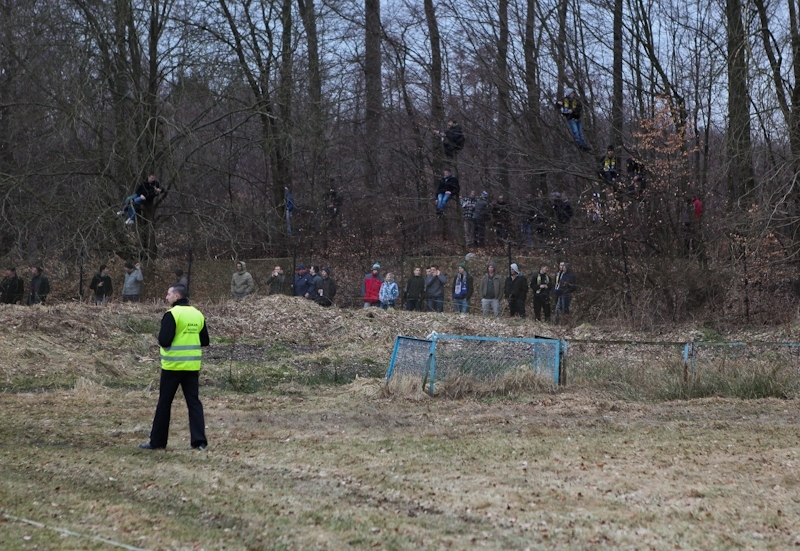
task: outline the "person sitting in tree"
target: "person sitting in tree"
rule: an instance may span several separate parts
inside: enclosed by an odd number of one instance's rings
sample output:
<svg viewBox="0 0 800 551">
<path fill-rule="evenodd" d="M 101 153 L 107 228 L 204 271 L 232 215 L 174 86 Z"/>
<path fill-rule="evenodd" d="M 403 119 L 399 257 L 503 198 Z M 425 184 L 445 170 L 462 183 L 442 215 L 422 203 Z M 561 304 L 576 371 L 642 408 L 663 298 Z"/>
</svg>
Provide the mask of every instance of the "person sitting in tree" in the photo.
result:
<svg viewBox="0 0 800 551">
<path fill-rule="evenodd" d="M 459 195 L 460 187 L 458 179 L 454 176 L 449 168 L 445 168 L 443 172 L 443 177 L 440 179 L 436 193 L 437 197 L 436 203 L 437 207 L 437 216 L 441 216 L 449 199 Z"/>
<path fill-rule="evenodd" d="M 154 174 L 150 174 L 147 179 L 141 182 L 137 188 L 135 193 L 125 198 L 123 209 L 117 212 L 117 217 L 127 213 L 126 225 L 131 225 L 135 223 L 136 209 L 137 205 L 152 203 L 154 199 L 162 190 Z"/>
<path fill-rule="evenodd" d="M 618 164 L 614 146 L 610 144 L 607 149 L 607 154 L 601 161 L 602 165 L 601 166 L 600 176 L 609 183 L 613 185 L 616 181 L 618 176 Z"/>
<path fill-rule="evenodd" d="M 584 151 L 590 151 L 591 149 L 585 142 L 582 132 L 582 124 L 581 119 L 582 105 L 573 89 L 566 89 L 564 101 L 556 101 L 556 107 L 560 109 L 561 114 L 565 117 L 569 126 L 576 144 Z"/>
</svg>

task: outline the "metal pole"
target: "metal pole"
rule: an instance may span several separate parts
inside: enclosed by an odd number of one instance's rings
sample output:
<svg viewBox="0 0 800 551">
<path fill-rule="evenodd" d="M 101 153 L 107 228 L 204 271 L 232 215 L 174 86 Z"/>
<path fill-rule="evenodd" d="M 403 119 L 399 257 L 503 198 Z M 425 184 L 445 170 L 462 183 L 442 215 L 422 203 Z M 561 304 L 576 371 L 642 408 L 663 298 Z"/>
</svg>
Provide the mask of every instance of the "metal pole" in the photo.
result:
<svg viewBox="0 0 800 551">
<path fill-rule="evenodd" d="M 190 246 L 189 251 L 188 257 L 187 278 L 187 283 L 186 290 L 187 296 L 190 294 L 189 289 L 190 291 L 191 278 L 193 259 L 193 250 Z"/>
</svg>

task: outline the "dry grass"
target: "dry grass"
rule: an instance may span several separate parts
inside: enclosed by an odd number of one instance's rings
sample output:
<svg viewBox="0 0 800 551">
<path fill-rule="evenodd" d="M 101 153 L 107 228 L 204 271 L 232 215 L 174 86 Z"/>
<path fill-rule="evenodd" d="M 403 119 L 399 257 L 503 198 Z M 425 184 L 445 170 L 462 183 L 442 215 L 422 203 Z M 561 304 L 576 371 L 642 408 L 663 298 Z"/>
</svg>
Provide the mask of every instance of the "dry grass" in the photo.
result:
<svg viewBox="0 0 800 551">
<path fill-rule="evenodd" d="M 120 305 L 105 309 L 79 305 L 42 308 L 0 308 L 0 372 L 3 421 L 0 428 L 0 513 L 148 549 L 221 549 L 244 550 L 313 549 L 784 549 L 800 544 L 800 478 L 794 472 L 800 458 L 798 400 L 709 398 L 671 401 L 627 400 L 621 387 L 596 383 L 607 365 L 597 361 L 580 384 L 559 390 L 527 373 L 513 373 L 489 387 L 464 378 L 439 382 L 434 398 L 423 393 L 419 379 L 398 379 L 386 388 L 382 378 L 357 376 L 362 371 L 385 371 L 395 335 L 423 336 L 432 331 L 530 337 L 551 330 L 528 322 L 487 320 L 470 316 L 327 310 L 296 299 L 277 297 L 246 303 L 203 305 L 214 339 L 203 374 L 202 396 L 210 446 L 205 454 L 189 450 L 185 406 L 176 398 L 168 452 L 145 452 L 136 448 L 148 435 L 157 396 L 157 351 L 152 334 L 164 309 L 155 305 Z M 0 516 L 0 549 L 109 549 L 105 544 L 36 527 Z M 301 375 L 337 369 L 348 373 L 348 384 L 304 384 Z M 644 361 L 621 382 L 629 388 L 654 381 L 645 367 L 660 371 L 666 364 Z M 610 330 L 585 326 L 573 329 L 571 335 L 615 338 Z M 663 338 L 685 336 L 695 329 L 685 328 Z M 623 369 L 608 374 L 622 378 Z"/>
</svg>

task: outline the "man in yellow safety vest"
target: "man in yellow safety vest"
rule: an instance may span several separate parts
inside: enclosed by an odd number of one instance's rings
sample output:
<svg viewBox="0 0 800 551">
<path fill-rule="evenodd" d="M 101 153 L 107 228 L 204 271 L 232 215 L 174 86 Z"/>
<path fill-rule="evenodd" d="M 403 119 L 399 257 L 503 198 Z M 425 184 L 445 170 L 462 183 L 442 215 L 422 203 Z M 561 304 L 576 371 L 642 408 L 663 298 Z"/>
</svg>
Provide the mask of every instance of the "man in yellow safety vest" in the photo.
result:
<svg viewBox="0 0 800 551">
<path fill-rule="evenodd" d="M 171 405 L 179 385 L 181 387 L 188 407 L 191 441 L 191 448 L 204 450 L 207 445 L 202 404 L 199 399 L 199 372 L 201 368 L 201 346 L 209 346 L 209 337 L 203 314 L 195 308 L 189 305 L 186 297 L 187 289 L 181 285 L 173 285 L 167 292 L 166 299 L 171 306 L 162 318 L 158 341 L 160 346 L 161 360 L 160 394 L 149 441 L 138 446 L 143 449 L 164 449 L 167 444 L 170 420 Z"/>
</svg>

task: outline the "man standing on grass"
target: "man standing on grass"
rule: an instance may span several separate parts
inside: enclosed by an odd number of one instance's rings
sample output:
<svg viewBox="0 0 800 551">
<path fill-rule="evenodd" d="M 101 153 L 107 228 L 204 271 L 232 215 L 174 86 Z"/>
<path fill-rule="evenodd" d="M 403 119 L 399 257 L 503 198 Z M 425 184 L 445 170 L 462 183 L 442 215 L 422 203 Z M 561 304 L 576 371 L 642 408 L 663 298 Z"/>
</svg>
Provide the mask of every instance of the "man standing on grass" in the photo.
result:
<svg viewBox="0 0 800 551">
<path fill-rule="evenodd" d="M 140 302 L 140 295 L 141 285 L 143 278 L 140 264 L 136 262 L 135 266 L 132 262 L 126 262 L 124 268 L 125 273 L 122 294 L 123 302 Z"/>
<path fill-rule="evenodd" d="M 166 448 L 168 437 L 172 402 L 179 386 L 181 387 L 188 407 L 191 448 L 205 450 L 207 445 L 202 404 L 199 399 L 199 372 L 201 368 L 201 347 L 209 346 L 209 337 L 203 314 L 198 310 L 188 304 L 185 287 L 177 285 L 169 288 L 165 299 L 172 307 L 163 316 L 158 337 L 161 355 L 161 370 L 159 398 L 149 441 L 139 445 L 140 448 L 152 450 Z"/>
</svg>

